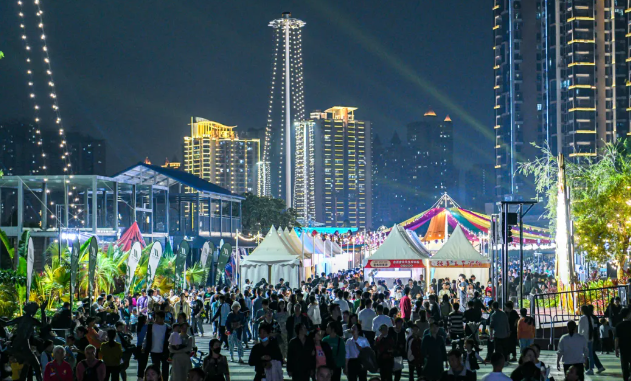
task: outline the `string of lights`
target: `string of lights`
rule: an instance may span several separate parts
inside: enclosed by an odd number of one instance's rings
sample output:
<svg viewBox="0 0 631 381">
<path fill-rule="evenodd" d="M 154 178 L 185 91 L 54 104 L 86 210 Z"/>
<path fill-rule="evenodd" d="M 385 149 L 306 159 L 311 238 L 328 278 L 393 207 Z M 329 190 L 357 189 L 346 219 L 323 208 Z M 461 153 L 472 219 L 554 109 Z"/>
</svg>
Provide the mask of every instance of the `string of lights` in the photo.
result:
<svg viewBox="0 0 631 381">
<path fill-rule="evenodd" d="M 41 7 L 40 0 L 33 0 L 37 10 L 36 14 L 39 22 L 38 27 L 41 32 L 41 36 L 40 36 L 44 58 L 43 60 L 45 64 L 47 76 L 49 80 L 48 85 L 51 89 L 50 96 L 52 100 L 52 104 L 51 106 L 55 113 L 56 117 L 55 122 L 59 127 L 59 134 L 61 138 L 60 148 L 62 149 L 62 157 L 65 163 L 63 170 L 65 172 L 71 172 L 71 164 L 66 141 L 64 134 L 64 129 L 61 117 L 61 114 L 56 93 L 49 51 L 46 40 L 45 30 L 43 16 L 43 12 Z"/>
<path fill-rule="evenodd" d="M 31 57 L 35 45 L 30 45 L 27 31 L 34 33 L 33 30 L 37 31 L 41 45 L 43 61 L 44 66 L 39 68 L 47 77 L 47 84 L 50 89 L 49 95 L 52 100 L 51 107 L 54 113 L 55 124 L 59 126 L 60 145 L 61 153 L 60 159 L 62 160 L 64 173 L 71 173 L 71 164 L 60 111 L 53 76 L 50 56 L 47 44 L 42 10 L 40 0 L 33 0 L 34 19 L 37 25 L 35 29 L 28 29 L 26 1 L 18 0 L 18 16 L 22 33 L 22 38 L 26 55 L 28 92 L 31 100 L 34 111 L 34 121 L 38 126 L 36 130 L 37 139 L 37 144 L 42 147 L 42 164 L 39 169 L 46 170 L 49 156 L 45 151 L 40 125 L 44 122 L 40 113 L 40 104 L 38 101 L 35 79 L 36 66 Z"/>
<path fill-rule="evenodd" d="M 278 55 L 280 40 L 280 29 L 276 28 L 275 31 L 275 48 L 272 63 L 272 79 L 270 88 L 270 92 L 268 108 L 268 114 L 264 140 L 263 161 L 260 169 L 262 173 L 259 178 L 262 179 L 261 194 L 267 196 L 271 196 L 271 186 L 270 179 L 271 181 L 270 166 L 270 155 L 272 134 L 273 120 L 272 116 L 274 99 L 277 64 L 278 62 Z"/>
<path fill-rule="evenodd" d="M 40 123 L 39 106 L 36 98 L 35 83 L 31 59 L 31 47 L 29 44 L 27 34 L 26 23 L 24 19 L 24 11 L 22 1 L 18 1 L 18 15 L 20 23 L 21 35 L 23 46 L 25 50 L 25 58 L 27 70 L 26 69 L 27 77 L 27 89 L 33 110 L 35 123 Z M 40 162 L 42 163 L 39 167 L 37 171 L 46 171 L 47 168 L 46 163 L 46 154 L 43 143 L 41 131 L 37 126 L 34 134 L 38 135 L 35 140 L 37 145 L 41 148 L 41 157 Z"/>
</svg>

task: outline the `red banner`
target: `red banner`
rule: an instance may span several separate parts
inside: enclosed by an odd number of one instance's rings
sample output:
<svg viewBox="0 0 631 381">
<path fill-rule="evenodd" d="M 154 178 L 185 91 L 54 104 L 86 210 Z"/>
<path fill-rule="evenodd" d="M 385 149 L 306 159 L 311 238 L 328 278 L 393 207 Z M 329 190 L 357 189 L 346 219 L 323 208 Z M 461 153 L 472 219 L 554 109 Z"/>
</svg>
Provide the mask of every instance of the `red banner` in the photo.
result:
<svg viewBox="0 0 631 381">
<path fill-rule="evenodd" d="M 365 268 L 373 268 L 377 269 L 382 268 L 424 268 L 422 259 L 405 260 L 405 259 L 400 260 L 396 259 L 391 260 L 369 260 Z"/>
</svg>

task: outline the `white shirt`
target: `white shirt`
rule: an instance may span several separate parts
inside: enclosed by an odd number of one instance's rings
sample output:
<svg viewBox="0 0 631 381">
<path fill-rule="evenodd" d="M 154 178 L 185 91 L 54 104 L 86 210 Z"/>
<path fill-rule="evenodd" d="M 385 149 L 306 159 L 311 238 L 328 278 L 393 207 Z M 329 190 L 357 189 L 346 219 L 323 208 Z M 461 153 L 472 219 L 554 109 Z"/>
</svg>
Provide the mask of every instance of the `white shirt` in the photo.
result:
<svg viewBox="0 0 631 381">
<path fill-rule="evenodd" d="M 349 311 L 349 306 L 346 300 L 337 298 L 333 301 L 333 304 L 338 304 L 340 309 L 340 312 L 343 314 L 344 311 Z"/>
<path fill-rule="evenodd" d="M 153 353 L 162 353 L 164 348 L 164 343 L 166 332 L 167 326 L 163 324 L 161 325 L 157 324 L 153 324 L 152 333 L 152 346 L 150 352 Z"/>
<path fill-rule="evenodd" d="M 365 308 L 359 312 L 358 317 L 359 322 L 362 326 L 362 330 L 367 331 L 373 331 L 373 320 L 376 316 L 376 312 L 371 308 Z"/>
<path fill-rule="evenodd" d="M 378 315 L 373 319 L 372 324 L 372 328 L 373 332 L 379 332 L 379 327 L 384 324 L 389 327 L 393 327 L 392 320 L 391 318 L 385 315 Z"/>
<path fill-rule="evenodd" d="M 511 378 L 501 372 L 493 372 L 488 374 L 481 379 L 481 381 L 511 381 Z"/>
<path fill-rule="evenodd" d="M 307 314 L 311 321 L 314 325 L 318 325 L 322 323 L 322 321 L 320 313 L 319 305 L 315 304 L 310 304 L 307 311 Z"/>
<path fill-rule="evenodd" d="M 362 348 L 366 347 L 370 347 L 370 344 L 366 338 L 362 336 L 358 336 L 357 341 L 352 338 L 348 339 L 345 344 L 346 350 L 346 359 L 354 359 L 359 357 L 359 349 L 356 347 L 358 346 Z"/>
<path fill-rule="evenodd" d="M 588 344 L 586 338 L 575 332 L 572 336 L 566 334 L 562 336 L 558 344 L 558 349 L 557 353 L 562 356 L 563 362 L 565 364 L 582 364 L 586 355 L 588 354 Z"/>
<path fill-rule="evenodd" d="M 593 335 L 592 336 L 592 340 L 589 340 L 589 320 L 591 317 L 584 315 L 580 317 L 578 327 L 578 334 L 582 336 L 588 341 L 593 341 Z M 593 334 L 596 334 L 595 333 L 595 329 L 592 321 Z"/>
</svg>

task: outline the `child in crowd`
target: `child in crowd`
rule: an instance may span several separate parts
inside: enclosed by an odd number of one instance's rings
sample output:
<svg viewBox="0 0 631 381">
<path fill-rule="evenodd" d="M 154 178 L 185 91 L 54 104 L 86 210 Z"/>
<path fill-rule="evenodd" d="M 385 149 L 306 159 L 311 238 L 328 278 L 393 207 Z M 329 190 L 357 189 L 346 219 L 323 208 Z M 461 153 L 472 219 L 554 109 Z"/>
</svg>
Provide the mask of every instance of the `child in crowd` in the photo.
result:
<svg viewBox="0 0 631 381">
<path fill-rule="evenodd" d="M 488 288 L 485 294 L 487 294 L 486 295 L 483 300 L 484 305 L 485 305 L 487 308 L 491 306 L 489 304 L 493 301 L 492 294 L 492 290 L 488 290 Z"/>
<path fill-rule="evenodd" d="M 479 363 L 484 363 L 484 361 L 481 357 L 478 352 L 474 351 L 475 343 L 474 339 L 467 339 L 465 342 L 465 351 L 463 355 L 463 362 L 467 370 L 469 370 L 475 373 L 480 369 Z"/>
<path fill-rule="evenodd" d="M 136 307 L 134 307 L 131 314 L 130 319 L 131 332 L 136 332 L 136 329 L 138 321 L 138 312 Z"/>
<path fill-rule="evenodd" d="M 175 323 L 172 327 L 172 332 L 168 340 L 169 340 L 169 345 L 170 349 L 177 350 L 184 348 L 183 341 L 181 335 L 181 325 L 177 323 Z M 170 362 L 171 358 L 169 357 L 168 361 Z"/>
<path fill-rule="evenodd" d="M 612 328 L 609 324 L 608 320 L 605 318 L 600 318 L 601 327 L 600 325 L 601 348 L 601 352 L 606 352 L 608 355 L 610 351 L 613 351 L 614 344 L 614 333 Z"/>
<path fill-rule="evenodd" d="M 12 381 L 16 381 L 20 380 L 20 375 L 24 364 L 18 363 L 17 359 L 13 356 L 12 355 L 9 359 L 12 375 Z"/>
<path fill-rule="evenodd" d="M 72 335 L 68 335 L 66 338 L 66 344 L 64 348 L 65 350 L 65 356 L 64 360 L 69 363 L 72 369 L 74 369 L 76 365 L 76 353 L 78 350 L 76 346 L 75 345 L 75 337 Z"/>
</svg>

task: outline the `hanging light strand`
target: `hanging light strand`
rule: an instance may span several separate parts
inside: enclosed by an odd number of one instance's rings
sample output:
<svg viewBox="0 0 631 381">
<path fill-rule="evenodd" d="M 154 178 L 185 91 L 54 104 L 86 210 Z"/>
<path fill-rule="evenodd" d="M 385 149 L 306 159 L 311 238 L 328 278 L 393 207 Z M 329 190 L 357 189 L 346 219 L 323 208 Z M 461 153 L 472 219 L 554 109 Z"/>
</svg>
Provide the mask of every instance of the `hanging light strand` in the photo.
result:
<svg viewBox="0 0 631 381">
<path fill-rule="evenodd" d="M 71 167 L 70 156 L 67 144 L 57 96 L 55 88 L 55 84 L 53 75 L 49 50 L 47 46 L 45 30 L 44 26 L 43 13 L 40 2 L 40 0 L 33 0 L 36 9 L 36 13 L 42 46 L 45 70 L 48 78 L 48 85 L 50 88 L 50 96 L 52 100 L 52 106 L 55 116 L 55 123 L 57 124 L 61 143 L 60 142 L 60 147 L 62 150 L 62 158 L 64 161 L 63 173 L 71 173 Z"/>
<path fill-rule="evenodd" d="M 31 101 L 31 107 L 33 107 L 33 120 L 37 125 L 40 121 L 40 117 L 38 100 L 36 98 L 35 83 L 32 63 L 31 58 L 31 47 L 28 40 L 23 1 L 17 1 L 18 7 L 18 16 L 22 43 L 25 50 L 25 54 L 27 81 L 27 92 Z M 34 126 L 35 133 L 34 142 L 41 148 L 41 156 L 38 160 L 40 164 L 37 170 L 32 171 L 34 174 L 47 169 L 46 162 L 46 154 L 43 143 L 41 131 L 38 125 Z"/>
</svg>

